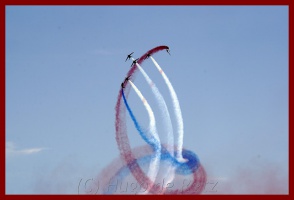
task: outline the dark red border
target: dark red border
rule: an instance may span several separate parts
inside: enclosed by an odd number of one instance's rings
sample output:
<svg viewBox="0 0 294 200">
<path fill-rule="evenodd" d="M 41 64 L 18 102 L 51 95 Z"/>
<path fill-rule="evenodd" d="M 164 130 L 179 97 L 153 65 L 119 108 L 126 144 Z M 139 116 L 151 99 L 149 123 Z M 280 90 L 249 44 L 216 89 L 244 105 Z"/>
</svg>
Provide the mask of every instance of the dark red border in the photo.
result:
<svg viewBox="0 0 294 200">
<path fill-rule="evenodd" d="M 4 0 L 1 4 L 8 5 L 290 5 L 290 0 L 270 0 L 272 1 L 266 0 L 241 0 L 237 1 L 231 0 L 196 0 L 198 1 L 190 0 L 183 0 L 179 1 L 169 0 L 142 0 L 138 1 L 134 0 L 115 0 L 109 1 L 85 0 L 81 1 L 77 0 L 73 1 L 65 0 L 42 0 L 44 1 L 36 0 Z"/>
<path fill-rule="evenodd" d="M 293 5 L 291 4 L 291 0 L 238 0 L 240 1 L 226 0 L 221 1 L 219 0 L 183 0 L 175 2 L 172 0 L 143 0 L 139 1 L 131 0 L 117 0 L 107 1 L 99 0 L 101 1 L 93 0 L 74 1 L 62 0 L 45 0 L 41 1 L 33 0 L 3 0 L 0 2 L 1 26 L 1 62 L 1 66 L 0 75 L 2 84 L 0 88 L 3 95 L 1 99 L 1 122 L 1 133 L 3 133 L 1 139 L 2 148 L 1 157 L 0 157 L 3 162 L 1 162 L 1 186 L 0 199 L 31 199 L 29 200 L 38 199 L 50 199 L 54 198 L 71 199 L 79 198 L 80 199 L 109 199 L 134 198 L 147 199 L 153 196 L 147 195 L 134 196 L 124 195 L 105 195 L 99 196 L 77 195 L 5 195 L 5 7 L 7 5 L 288 5 L 289 7 L 289 134 L 291 131 L 290 124 L 290 119 L 291 108 L 290 104 L 291 96 L 291 83 L 292 71 L 290 66 L 293 66 L 293 44 L 293 9 Z M 293 157 L 293 144 L 291 145 L 294 136 L 289 135 L 289 195 L 204 195 L 192 196 L 188 195 L 182 196 L 174 196 L 170 195 L 156 196 L 155 198 L 172 200 L 173 199 L 183 198 L 192 199 L 210 199 L 215 198 L 234 199 L 244 199 L 248 200 L 248 198 L 277 199 L 293 199 L 293 186 L 292 181 L 293 174 L 291 170 L 293 166 L 292 161 L 290 158 Z"/>
</svg>

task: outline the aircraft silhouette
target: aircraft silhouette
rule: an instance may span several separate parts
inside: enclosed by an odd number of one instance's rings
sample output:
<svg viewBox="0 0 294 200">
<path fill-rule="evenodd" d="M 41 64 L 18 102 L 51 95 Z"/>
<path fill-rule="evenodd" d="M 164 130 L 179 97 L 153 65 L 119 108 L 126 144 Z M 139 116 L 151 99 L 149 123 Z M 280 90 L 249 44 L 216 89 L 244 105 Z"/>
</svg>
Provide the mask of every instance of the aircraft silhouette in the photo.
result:
<svg viewBox="0 0 294 200">
<path fill-rule="evenodd" d="M 147 54 L 145 58 L 143 59 L 148 59 L 151 55 L 152 54 Z"/>
<path fill-rule="evenodd" d="M 136 64 L 139 58 L 138 58 L 132 62 L 131 67 Z"/>
<path fill-rule="evenodd" d="M 131 52 L 133 53 L 128 54 L 126 59 L 125 62 L 133 56 L 131 55 L 135 52 Z"/>
<path fill-rule="evenodd" d="M 128 76 L 123 80 L 125 81 L 121 83 L 121 87 L 124 88 L 126 87 L 124 86 L 127 81 L 130 80 L 130 76 L 132 75 Z"/>
</svg>

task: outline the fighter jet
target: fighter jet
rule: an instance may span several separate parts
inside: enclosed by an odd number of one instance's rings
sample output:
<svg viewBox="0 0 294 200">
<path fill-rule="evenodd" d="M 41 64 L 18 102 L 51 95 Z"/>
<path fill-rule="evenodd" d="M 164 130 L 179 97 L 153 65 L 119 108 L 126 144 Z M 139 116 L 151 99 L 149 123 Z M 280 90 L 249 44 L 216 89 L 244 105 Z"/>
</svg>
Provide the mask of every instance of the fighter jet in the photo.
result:
<svg viewBox="0 0 294 200">
<path fill-rule="evenodd" d="M 124 81 L 124 83 L 128 81 L 129 80 L 130 80 L 131 75 L 130 75 L 126 77 Z"/>
<path fill-rule="evenodd" d="M 126 77 L 124 81 L 124 82 L 121 83 L 121 87 L 124 88 L 126 87 L 124 86 L 127 81 L 130 80 L 130 76 L 132 75 L 130 75 Z"/>
<path fill-rule="evenodd" d="M 126 59 L 125 62 L 133 56 L 131 55 L 135 52 L 131 52 L 133 53 L 128 54 Z"/>
<path fill-rule="evenodd" d="M 170 52 L 169 48 L 167 49 L 166 50 L 169 55 L 171 55 Z"/>
<path fill-rule="evenodd" d="M 131 67 L 134 66 L 137 62 L 139 58 L 138 58 L 132 62 Z"/>
<path fill-rule="evenodd" d="M 147 54 L 145 58 L 144 59 L 144 60 L 149 58 L 151 55 L 152 54 Z"/>
</svg>

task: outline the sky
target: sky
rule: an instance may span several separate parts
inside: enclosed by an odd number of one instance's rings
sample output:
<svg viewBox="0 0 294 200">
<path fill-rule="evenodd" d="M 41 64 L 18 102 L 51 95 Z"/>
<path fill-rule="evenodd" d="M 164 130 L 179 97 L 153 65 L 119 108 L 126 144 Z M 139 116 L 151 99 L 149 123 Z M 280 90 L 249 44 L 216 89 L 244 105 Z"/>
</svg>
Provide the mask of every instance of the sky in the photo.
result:
<svg viewBox="0 0 294 200">
<path fill-rule="evenodd" d="M 79 183 L 97 176 L 103 168 L 107 167 L 119 154 L 115 138 L 115 106 L 120 86 L 130 68 L 131 61 L 125 62 L 127 54 L 134 52 L 133 57 L 138 58 L 150 49 L 160 45 L 169 45 L 171 56 L 163 51 L 153 55 L 174 85 L 181 106 L 184 123 L 184 147 L 197 154 L 207 173 L 207 180 L 218 185 L 213 191 L 204 193 L 209 194 L 288 193 L 288 124 L 288 6 L 6 6 L 6 184 L 6 194 L 78 194 Z M 156 84 L 170 107 L 171 103 L 166 86 L 150 60 L 143 67 Z M 148 116 L 134 92 L 130 92 L 130 105 L 143 124 L 148 121 Z M 156 109 L 156 105 L 142 75 L 138 73 L 134 82 L 149 101 L 152 108 Z M 144 144 L 127 115 L 129 135 L 132 148 Z M 160 118 L 155 111 L 155 117 Z M 162 128 L 159 123 L 159 133 Z"/>
</svg>

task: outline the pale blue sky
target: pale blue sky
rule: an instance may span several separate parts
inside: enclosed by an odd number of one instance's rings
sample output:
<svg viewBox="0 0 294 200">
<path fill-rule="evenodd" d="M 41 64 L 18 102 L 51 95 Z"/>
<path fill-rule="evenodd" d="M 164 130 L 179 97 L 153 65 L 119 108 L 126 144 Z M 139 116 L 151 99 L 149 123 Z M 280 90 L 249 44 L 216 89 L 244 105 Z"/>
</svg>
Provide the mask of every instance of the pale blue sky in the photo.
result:
<svg viewBox="0 0 294 200">
<path fill-rule="evenodd" d="M 170 47 L 171 57 L 165 52 L 158 53 L 154 57 L 169 77 L 177 93 L 181 105 L 185 128 L 184 147 L 191 150 L 197 154 L 207 171 L 209 178 L 219 180 L 218 192 L 249 193 L 253 191 L 243 185 L 239 173 L 247 170 L 261 178 L 268 167 L 270 172 L 274 170 L 283 185 L 282 192 L 288 192 L 288 17 L 288 7 L 282 6 L 144 6 L 6 6 L 6 186 L 6 193 L 12 194 L 27 193 L 68 193 L 77 194 L 77 187 L 81 178 L 94 177 L 119 154 L 115 139 L 114 118 L 114 108 L 120 85 L 130 67 L 131 62 L 124 62 L 127 54 L 133 51 L 136 58 L 155 46 L 166 45 Z M 147 60 L 145 70 L 154 80 L 168 102 L 169 98 L 165 85 L 151 62 Z M 131 95 L 130 104 L 139 117 L 146 118 L 147 114 L 143 109 L 136 97 Z M 142 77 L 139 73 L 136 82 L 152 106 L 152 96 Z M 132 146 L 144 144 L 135 131 L 130 131 Z M 236 187 L 236 180 L 241 188 Z"/>
</svg>

